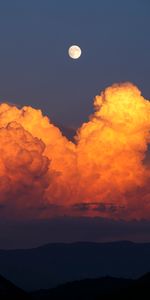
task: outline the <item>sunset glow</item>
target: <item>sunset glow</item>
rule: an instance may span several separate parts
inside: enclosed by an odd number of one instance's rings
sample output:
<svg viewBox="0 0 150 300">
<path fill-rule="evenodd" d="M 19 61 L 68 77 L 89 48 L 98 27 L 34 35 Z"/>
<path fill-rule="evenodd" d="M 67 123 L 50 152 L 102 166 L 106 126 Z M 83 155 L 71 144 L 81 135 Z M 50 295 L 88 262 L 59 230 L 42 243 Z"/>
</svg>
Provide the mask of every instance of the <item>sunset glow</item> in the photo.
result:
<svg viewBox="0 0 150 300">
<path fill-rule="evenodd" d="M 137 87 L 130 83 L 116 84 L 109 87 L 94 99 L 94 112 L 90 117 L 88 122 L 83 124 L 77 131 L 74 142 L 69 141 L 51 121 L 39 110 L 26 106 L 20 109 L 5 103 L 0 104 L 0 193 L 1 217 L 11 218 L 15 217 L 22 218 L 43 218 L 67 214 L 72 215 L 104 216 L 116 219 L 122 218 L 127 220 L 132 219 L 150 218 L 150 155 L 147 150 L 150 142 L 150 102 L 143 97 Z"/>
</svg>

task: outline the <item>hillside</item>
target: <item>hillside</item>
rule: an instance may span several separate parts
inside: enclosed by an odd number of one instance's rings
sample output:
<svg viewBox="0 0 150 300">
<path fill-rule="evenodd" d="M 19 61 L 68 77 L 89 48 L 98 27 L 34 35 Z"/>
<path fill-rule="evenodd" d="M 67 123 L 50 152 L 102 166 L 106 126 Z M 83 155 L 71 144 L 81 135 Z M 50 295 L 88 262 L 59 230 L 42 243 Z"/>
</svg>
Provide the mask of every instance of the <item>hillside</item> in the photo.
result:
<svg viewBox="0 0 150 300">
<path fill-rule="evenodd" d="M 0 273 L 21 288 L 27 290 L 47 289 L 69 281 L 81 280 L 87 278 L 97 278 L 106 276 L 128 278 L 137 278 L 141 276 L 145 273 L 149 272 L 150 268 L 150 243 L 140 244 L 141 243 L 124 242 L 100 243 L 84 243 L 63 244 L 50 244 L 37 248 L 25 250 L 0 250 Z"/>
</svg>

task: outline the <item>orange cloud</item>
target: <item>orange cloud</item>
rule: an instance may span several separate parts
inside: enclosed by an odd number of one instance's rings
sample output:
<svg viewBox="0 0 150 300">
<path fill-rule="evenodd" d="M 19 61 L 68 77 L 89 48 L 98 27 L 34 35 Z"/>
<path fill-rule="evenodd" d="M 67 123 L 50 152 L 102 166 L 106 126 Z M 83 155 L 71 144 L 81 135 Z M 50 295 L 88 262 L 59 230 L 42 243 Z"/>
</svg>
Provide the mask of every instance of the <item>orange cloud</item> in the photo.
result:
<svg viewBox="0 0 150 300">
<path fill-rule="evenodd" d="M 64 137 L 58 128 L 52 124 L 48 118 L 42 115 L 41 111 L 28 107 L 18 108 L 4 103 L 0 105 L 0 215 L 10 215 L 26 217 L 45 217 L 62 214 L 100 216 L 129 219 L 136 218 L 150 218 L 150 167 L 147 149 L 150 142 L 150 102 L 142 97 L 138 88 L 130 83 L 124 84 L 116 84 L 108 88 L 94 99 L 94 107 L 95 111 L 87 123 L 83 124 L 77 131 L 74 143 Z"/>
</svg>

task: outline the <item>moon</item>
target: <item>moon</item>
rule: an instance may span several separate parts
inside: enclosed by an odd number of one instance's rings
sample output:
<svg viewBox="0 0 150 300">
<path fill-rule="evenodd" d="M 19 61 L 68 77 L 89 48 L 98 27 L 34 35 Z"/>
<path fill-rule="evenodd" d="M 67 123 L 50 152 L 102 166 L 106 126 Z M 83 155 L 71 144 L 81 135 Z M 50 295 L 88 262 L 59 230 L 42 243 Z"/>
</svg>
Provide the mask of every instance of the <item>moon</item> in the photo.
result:
<svg viewBox="0 0 150 300">
<path fill-rule="evenodd" d="M 68 51 L 68 55 L 73 59 L 78 59 L 81 55 L 82 52 L 80 47 L 76 45 L 73 45 L 69 47 Z"/>
</svg>

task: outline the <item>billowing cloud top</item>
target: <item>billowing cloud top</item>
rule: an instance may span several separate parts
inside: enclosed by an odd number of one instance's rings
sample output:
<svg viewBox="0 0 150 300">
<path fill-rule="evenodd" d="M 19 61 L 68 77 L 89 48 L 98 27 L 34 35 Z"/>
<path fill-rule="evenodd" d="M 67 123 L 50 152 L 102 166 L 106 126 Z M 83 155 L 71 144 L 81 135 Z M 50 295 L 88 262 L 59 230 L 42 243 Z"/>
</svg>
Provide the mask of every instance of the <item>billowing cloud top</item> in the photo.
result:
<svg viewBox="0 0 150 300">
<path fill-rule="evenodd" d="M 109 87 L 94 99 L 95 112 L 91 115 L 88 122 L 83 124 L 76 134 L 74 143 L 65 138 L 58 128 L 52 124 L 48 118 L 42 115 L 41 111 L 28 107 L 18 108 L 4 103 L 0 104 L 0 217 L 11 218 L 42 218 L 63 215 L 82 215 L 129 219 L 150 219 L 150 161 L 148 151 L 148 145 L 150 141 L 150 102 L 142 97 L 138 88 L 130 83 L 123 83 Z"/>
</svg>

